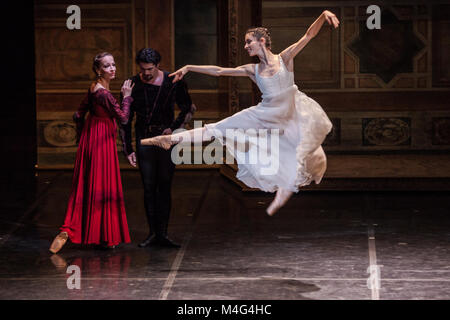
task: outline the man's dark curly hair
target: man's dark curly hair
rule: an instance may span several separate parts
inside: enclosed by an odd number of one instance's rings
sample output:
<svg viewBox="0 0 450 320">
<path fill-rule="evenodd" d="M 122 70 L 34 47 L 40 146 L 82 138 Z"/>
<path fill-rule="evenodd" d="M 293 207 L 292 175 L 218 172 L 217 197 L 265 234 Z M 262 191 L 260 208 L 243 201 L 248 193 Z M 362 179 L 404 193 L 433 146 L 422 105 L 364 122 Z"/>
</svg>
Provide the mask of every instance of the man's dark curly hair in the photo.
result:
<svg viewBox="0 0 450 320">
<path fill-rule="evenodd" d="M 138 64 L 142 62 L 145 63 L 152 63 L 155 65 L 159 64 L 161 60 L 161 56 L 159 52 L 151 48 L 144 48 L 138 51 L 135 60 L 137 65 Z"/>
</svg>

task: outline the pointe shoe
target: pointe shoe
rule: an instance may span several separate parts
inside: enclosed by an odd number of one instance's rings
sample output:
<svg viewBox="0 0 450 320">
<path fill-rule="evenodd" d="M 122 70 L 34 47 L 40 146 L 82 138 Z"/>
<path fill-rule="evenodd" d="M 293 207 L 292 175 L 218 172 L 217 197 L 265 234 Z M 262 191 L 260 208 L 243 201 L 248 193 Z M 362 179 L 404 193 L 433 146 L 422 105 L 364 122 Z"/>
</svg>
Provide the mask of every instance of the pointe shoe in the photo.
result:
<svg viewBox="0 0 450 320">
<path fill-rule="evenodd" d="M 152 138 L 142 139 L 141 140 L 141 145 L 147 145 L 151 146 L 152 145 L 157 146 L 166 150 L 169 150 L 171 146 L 180 142 L 179 140 L 173 140 L 171 135 L 160 135 L 162 136 L 157 136 Z"/>
<path fill-rule="evenodd" d="M 276 194 L 275 198 L 266 210 L 266 211 L 269 216 L 273 216 L 287 201 L 291 196 L 292 196 L 293 192 L 280 188 L 279 188 Z"/>
<path fill-rule="evenodd" d="M 68 237 L 68 233 L 66 232 L 62 232 L 58 234 L 53 241 L 49 249 L 49 251 L 53 253 L 57 253 L 63 247 L 67 241 Z"/>
</svg>

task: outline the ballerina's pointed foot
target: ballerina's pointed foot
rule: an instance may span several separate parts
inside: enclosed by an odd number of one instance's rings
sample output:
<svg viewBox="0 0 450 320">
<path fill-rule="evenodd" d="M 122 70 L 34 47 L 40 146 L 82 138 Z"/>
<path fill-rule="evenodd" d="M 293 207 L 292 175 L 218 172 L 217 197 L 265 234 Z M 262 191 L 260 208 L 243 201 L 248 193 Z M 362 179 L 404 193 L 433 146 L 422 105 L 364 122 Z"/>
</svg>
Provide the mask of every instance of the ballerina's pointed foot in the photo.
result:
<svg viewBox="0 0 450 320">
<path fill-rule="evenodd" d="M 284 206 L 288 199 L 292 196 L 293 192 L 280 188 L 279 188 L 276 194 L 275 198 L 266 210 L 266 211 L 269 216 L 273 216 L 282 206 Z"/>
<path fill-rule="evenodd" d="M 180 142 L 182 138 L 178 139 L 174 139 L 171 135 L 160 135 L 162 136 L 157 136 L 152 138 L 142 139 L 141 141 L 141 145 L 146 145 L 150 146 L 152 145 L 157 146 L 166 150 L 169 150 L 171 146 Z"/>
<path fill-rule="evenodd" d="M 50 252 L 55 253 L 56 253 L 61 250 L 62 247 L 64 246 L 68 239 L 68 233 L 66 232 L 62 232 L 58 234 L 53 241 L 49 249 Z"/>
</svg>

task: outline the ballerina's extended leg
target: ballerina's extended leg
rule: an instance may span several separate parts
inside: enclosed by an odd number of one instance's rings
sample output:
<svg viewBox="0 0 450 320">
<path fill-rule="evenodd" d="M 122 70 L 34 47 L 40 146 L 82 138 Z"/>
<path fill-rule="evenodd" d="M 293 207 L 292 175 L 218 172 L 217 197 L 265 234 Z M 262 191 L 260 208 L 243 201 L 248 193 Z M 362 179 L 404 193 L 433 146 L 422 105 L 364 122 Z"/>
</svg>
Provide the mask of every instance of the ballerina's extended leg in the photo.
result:
<svg viewBox="0 0 450 320">
<path fill-rule="evenodd" d="M 269 216 L 271 216 L 275 214 L 288 200 L 288 199 L 292 196 L 293 192 L 282 188 L 279 188 L 276 193 L 275 199 L 272 202 L 269 206 L 266 211 Z"/>
<path fill-rule="evenodd" d="M 172 145 L 177 144 L 183 141 L 187 142 L 188 141 L 192 143 L 207 141 L 211 139 L 205 135 L 205 128 L 197 128 L 195 129 L 189 130 L 174 134 L 168 135 L 162 135 L 154 137 L 141 140 L 141 145 L 154 145 L 162 148 L 168 150 Z"/>
</svg>

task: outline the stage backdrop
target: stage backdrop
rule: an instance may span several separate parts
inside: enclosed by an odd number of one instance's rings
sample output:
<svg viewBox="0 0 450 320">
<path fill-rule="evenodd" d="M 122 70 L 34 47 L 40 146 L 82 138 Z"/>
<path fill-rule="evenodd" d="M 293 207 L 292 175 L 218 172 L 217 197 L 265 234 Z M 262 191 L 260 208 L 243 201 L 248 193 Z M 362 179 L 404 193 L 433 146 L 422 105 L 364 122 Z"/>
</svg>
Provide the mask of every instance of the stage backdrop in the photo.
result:
<svg viewBox="0 0 450 320">
<path fill-rule="evenodd" d="M 250 62 L 241 49 L 243 29 L 252 24 L 252 20 L 256 16 L 251 8 L 253 3 L 260 6 L 259 1 L 250 1 L 240 4 L 240 11 L 230 11 L 230 6 L 238 2 L 204 0 L 194 1 L 119 0 L 105 1 L 75 1 L 81 10 L 81 29 L 69 30 L 65 24 L 70 15 L 66 13 L 68 5 L 67 1 L 41 0 L 35 2 L 36 68 L 38 139 L 38 168 L 72 168 L 75 156 L 75 127 L 71 120 L 72 115 L 93 81 L 93 74 L 91 70 L 92 59 L 98 52 L 107 51 L 114 55 L 117 66 L 117 78 L 112 84 L 112 92 L 118 96 L 122 81 L 138 71 L 134 63 L 135 52 L 144 47 L 156 48 L 162 55 L 161 68 L 170 71 L 187 63 L 212 64 L 228 65 L 232 63 L 238 64 Z M 210 122 L 224 117 L 230 113 L 228 107 L 230 80 L 189 75 L 187 79 L 192 97 L 199 110 L 196 114 L 196 119 Z M 252 102 L 252 85 L 247 81 L 243 81 L 239 91 L 235 88 L 232 99 L 235 112 L 239 107 L 238 103 L 239 97 L 248 107 Z M 234 35 L 230 38 L 235 42 L 239 39 L 239 50 L 229 50 L 229 26 L 232 22 Z M 122 155 L 120 159 L 122 168 L 130 168 Z M 233 44 L 233 48 L 237 48 L 237 42 Z"/>
<path fill-rule="evenodd" d="M 271 31 L 274 52 L 278 52 L 299 39 L 324 9 L 334 11 L 342 22 L 337 31 L 325 26 L 295 60 L 295 80 L 300 89 L 319 102 L 330 116 L 335 127 L 324 144 L 326 151 L 330 156 L 328 177 L 450 177 L 449 163 L 450 139 L 450 5 L 429 1 L 409 1 L 402 5 L 391 5 L 391 1 L 378 1 L 381 12 L 381 29 L 369 30 L 366 24 L 370 1 L 308 1 L 168 0 L 76 1 L 81 10 L 81 30 L 67 30 L 67 1 L 35 1 L 35 25 L 38 149 L 38 164 L 40 168 L 71 168 L 73 164 L 75 149 L 75 132 L 71 117 L 92 81 L 91 62 L 94 54 L 109 50 L 115 57 L 118 69 L 118 77 L 111 86 L 117 96 L 123 80 L 137 71 L 133 61 L 136 50 L 150 45 L 163 55 L 162 68 L 171 71 L 185 64 L 213 64 L 232 66 L 253 62 L 243 49 L 244 32 L 249 26 L 263 25 Z M 256 103 L 259 98 L 259 91 L 248 79 L 228 78 L 214 78 L 202 75 L 188 74 L 186 79 L 198 111 L 194 118 L 208 122 L 215 121 Z M 121 155 L 122 168 L 129 167 Z"/>
</svg>

